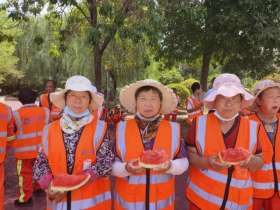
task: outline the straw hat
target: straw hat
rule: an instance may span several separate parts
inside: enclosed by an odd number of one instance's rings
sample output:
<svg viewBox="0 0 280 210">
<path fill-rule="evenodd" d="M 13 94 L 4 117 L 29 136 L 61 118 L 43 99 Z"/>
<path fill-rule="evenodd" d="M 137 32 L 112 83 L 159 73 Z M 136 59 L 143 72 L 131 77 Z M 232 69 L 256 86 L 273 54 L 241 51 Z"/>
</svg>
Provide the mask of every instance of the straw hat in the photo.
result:
<svg viewBox="0 0 280 210">
<path fill-rule="evenodd" d="M 65 88 L 63 91 L 55 93 L 51 93 L 50 98 L 51 102 L 56 106 L 61 109 L 64 109 L 65 107 L 65 94 L 68 90 L 79 91 L 89 91 L 92 97 L 92 99 L 89 105 L 88 111 L 89 110 L 90 111 L 94 110 L 98 108 L 102 105 L 104 99 L 95 93 L 92 89 L 91 83 L 90 80 L 85 77 L 77 75 L 69 78 L 66 83 Z"/>
<path fill-rule="evenodd" d="M 161 92 L 163 97 L 162 102 L 161 111 L 160 109 L 161 114 L 167 114 L 174 110 L 177 104 L 177 100 L 175 95 L 173 92 L 173 90 L 152 79 L 148 79 L 144 80 L 138 81 L 137 82 L 125 87 L 120 93 L 120 101 L 125 108 L 130 112 L 135 113 L 136 102 L 135 98 L 135 94 L 138 89 L 144 86 L 152 86 L 156 88 Z"/>
<path fill-rule="evenodd" d="M 214 101 L 215 101 L 217 95 L 222 95 L 228 97 L 232 97 L 238 94 L 241 94 L 243 98 L 241 105 L 241 109 L 246 107 L 250 105 L 253 101 L 254 97 L 245 90 L 241 84 L 240 80 L 236 75 L 227 73 L 226 73 L 219 75 L 215 80 L 213 84 L 213 90 L 204 100 L 204 105 L 209 109 L 215 109 L 215 105 Z"/>
<path fill-rule="evenodd" d="M 255 99 L 265 90 L 269 88 L 278 87 L 280 90 L 280 83 L 275 83 L 274 81 L 270 80 L 263 80 L 256 84 L 256 86 L 254 88 L 253 93 L 255 97 Z M 253 102 L 247 109 L 251 111 L 258 112 L 259 110 L 259 106 L 256 102 L 256 100 L 253 101 Z"/>
</svg>

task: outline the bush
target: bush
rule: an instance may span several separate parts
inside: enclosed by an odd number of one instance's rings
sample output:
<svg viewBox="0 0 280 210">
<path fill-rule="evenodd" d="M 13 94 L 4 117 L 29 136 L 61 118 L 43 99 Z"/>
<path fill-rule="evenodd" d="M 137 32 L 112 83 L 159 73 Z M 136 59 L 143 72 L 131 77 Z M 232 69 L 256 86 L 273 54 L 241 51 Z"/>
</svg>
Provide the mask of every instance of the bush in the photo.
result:
<svg viewBox="0 0 280 210">
<path fill-rule="evenodd" d="M 188 89 L 190 93 L 192 93 L 191 88 L 192 84 L 195 82 L 200 82 L 198 80 L 191 78 L 188 79 L 180 83 L 182 85 Z"/>
<path fill-rule="evenodd" d="M 181 76 L 180 72 L 173 70 L 171 71 L 167 71 L 161 74 L 162 75 L 158 77 L 158 81 L 164 85 L 167 85 L 172 83 L 172 84 L 174 83 L 178 83 L 182 82 L 184 78 Z"/>
<path fill-rule="evenodd" d="M 168 88 L 172 89 L 170 88 L 176 88 L 177 92 L 178 96 L 179 94 L 180 100 L 181 102 L 180 107 L 184 107 L 185 106 L 185 102 L 188 98 L 190 95 L 190 91 L 184 86 L 180 84 L 170 84 L 169 83 Z"/>
</svg>

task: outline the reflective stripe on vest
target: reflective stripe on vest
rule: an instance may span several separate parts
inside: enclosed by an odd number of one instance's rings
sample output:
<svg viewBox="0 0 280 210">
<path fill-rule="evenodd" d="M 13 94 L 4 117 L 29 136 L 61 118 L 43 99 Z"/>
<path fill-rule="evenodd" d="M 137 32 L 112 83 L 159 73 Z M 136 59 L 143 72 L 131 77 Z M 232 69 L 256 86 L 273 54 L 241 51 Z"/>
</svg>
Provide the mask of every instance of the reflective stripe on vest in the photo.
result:
<svg viewBox="0 0 280 210">
<path fill-rule="evenodd" d="M 35 150 L 39 149 L 41 146 L 41 144 L 36 144 L 38 145 L 25 147 L 18 148 L 14 148 L 14 152 L 24 152 L 28 151 Z"/>
<path fill-rule="evenodd" d="M 199 111 L 194 111 L 187 114 L 190 116 L 201 113 L 201 110 L 197 110 Z"/>
<path fill-rule="evenodd" d="M 51 115 L 58 115 L 62 112 L 53 112 L 52 110 Z"/>
<path fill-rule="evenodd" d="M 98 109 L 98 119 L 102 118 L 101 117 L 101 115 L 103 108 L 101 105 Z"/>
<path fill-rule="evenodd" d="M 111 199 L 111 192 L 106 192 L 102 194 L 100 194 L 92 198 L 88 199 L 75 201 L 71 201 L 71 209 L 73 210 L 88 209 L 93 207 L 101 203 Z M 48 207 L 53 210 L 58 210 L 56 209 L 63 210 L 67 210 L 67 203 L 65 202 L 60 202 L 56 205 L 51 205 L 48 201 L 47 203 Z"/>
<path fill-rule="evenodd" d="M 135 202 L 133 203 L 127 202 L 121 198 L 118 194 L 119 193 L 114 192 L 114 198 L 122 208 L 130 210 L 143 210 L 147 207 L 145 207 L 146 203 L 144 202 Z M 160 200 L 154 203 L 149 203 L 149 207 L 151 210 L 162 209 L 167 207 L 171 205 L 175 200 L 175 193 L 173 193 L 170 197 L 164 200 Z"/>
<path fill-rule="evenodd" d="M 221 206 L 223 201 L 224 200 L 220 198 L 210 194 L 206 192 L 197 186 L 191 181 L 189 181 L 189 186 L 196 194 L 200 194 L 201 197 L 203 197 L 203 199 L 208 201 L 209 202 L 215 203 L 216 205 Z M 225 208 L 230 209 L 243 210 L 247 210 L 247 209 L 252 203 L 253 199 L 251 196 L 250 203 L 247 205 L 239 205 L 233 202 L 227 201 Z"/>
<path fill-rule="evenodd" d="M 171 180 L 174 176 L 172 174 L 168 174 L 160 175 L 162 174 L 157 175 L 153 174 L 151 175 L 150 176 L 150 184 L 157 184 L 163 182 L 167 182 Z M 141 175 L 143 176 L 138 176 L 122 177 L 130 184 L 136 184 L 134 185 L 141 184 L 146 184 L 146 175 Z"/>
<path fill-rule="evenodd" d="M 0 153 L 6 152 L 6 147 L 2 147 L 1 149 L 0 147 Z"/>
<path fill-rule="evenodd" d="M 43 144 L 45 152 L 45 154 L 48 156 L 49 155 L 48 150 L 48 140 L 47 136 L 48 138 L 48 133 L 49 129 L 52 124 L 51 122 L 50 124 L 49 124 L 44 127 L 43 134 Z"/>
<path fill-rule="evenodd" d="M 7 137 L 7 132 L 0 132 L 0 137 Z"/>
<path fill-rule="evenodd" d="M 10 107 L 6 105 L 7 111 L 8 111 L 7 124 L 9 123 L 12 117 L 12 113 Z"/>
</svg>

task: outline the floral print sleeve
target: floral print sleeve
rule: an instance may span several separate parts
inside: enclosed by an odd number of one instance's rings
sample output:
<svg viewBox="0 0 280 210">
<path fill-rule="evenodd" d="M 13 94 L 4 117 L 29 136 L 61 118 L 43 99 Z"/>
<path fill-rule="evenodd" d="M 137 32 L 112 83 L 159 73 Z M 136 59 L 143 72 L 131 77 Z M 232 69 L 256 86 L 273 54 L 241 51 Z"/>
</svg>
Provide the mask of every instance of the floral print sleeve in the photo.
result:
<svg viewBox="0 0 280 210">
<path fill-rule="evenodd" d="M 113 165 L 115 157 L 110 145 L 110 142 L 107 133 L 106 133 L 102 143 L 101 144 L 96 154 L 97 161 L 95 165 L 93 166 L 92 167 L 93 172 L 99 176 L 107 178 L 109 175 Z"/>
<path fill-rule="evenodd" d="M 52 173 L 50 168 L 49 163 L 47 158 L 43 152 L 42 148 L 40 148 L 38 154 L 38 155 L 33 167 L 33 174 L 34 180 L 39 181 L 41 178 L 42 177 L 47 174 L 51 174 Z"/>
</svg>

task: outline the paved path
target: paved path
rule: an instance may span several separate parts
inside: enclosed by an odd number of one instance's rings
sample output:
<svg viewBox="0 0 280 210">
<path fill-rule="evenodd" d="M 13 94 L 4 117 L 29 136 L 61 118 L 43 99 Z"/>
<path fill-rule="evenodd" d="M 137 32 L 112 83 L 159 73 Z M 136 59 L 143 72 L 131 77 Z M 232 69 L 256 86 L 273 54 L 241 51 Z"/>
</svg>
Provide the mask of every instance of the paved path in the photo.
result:
<svg viewBox="0 0 280 210">
<path fill-rule="evenodd" d="M 5 163 L 5 180 L 4 184 L 5 190 L 5 201 L 4 199 L 5 206 L 5 210 L 14 210 L 18 209 L 31 210 L 46 210 L 45 204 L 46 206 L 45 198 L 43 197 L 38 198 L 33 196 L 34 206 L 30 208 L 18 208 L 14 207 L 13 203 L 15 199 L 17 199 L 18 182 L 16 174 L 15 159 L 12 151 L 7 155 L 7 159 Z M 188 172 L 176 177 L 176 181 L 175 185 L 176 189 L 175 210 L 188 210 L 188 203 L 185 197 L 185 191 L 186 183 Z M 185 122 L 185 115 L 184 111 L 180 111 L 180 115 L 178 116 L 178 120 L 182 127 L 182 137 L 185 137 L 188 129 Z M 1 100 L 8 105 L 12 107 L 13 110 L 17 109 L 21 107 L 21 103 L 14 99 L 8 99 L 4 101 L 3 97 L 0 97 L 0 102 Z M 114 129 L 109 126 L 109 133 L 111 137 L 113 137 Z M 111 181 L 112 190 L 114 185 L 114 177 Z M 114 141 L 114 138 L 111 138 L 111 141 Z"/>
</svg>

